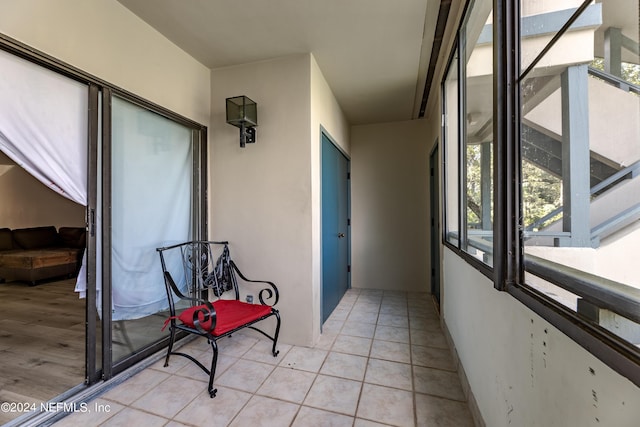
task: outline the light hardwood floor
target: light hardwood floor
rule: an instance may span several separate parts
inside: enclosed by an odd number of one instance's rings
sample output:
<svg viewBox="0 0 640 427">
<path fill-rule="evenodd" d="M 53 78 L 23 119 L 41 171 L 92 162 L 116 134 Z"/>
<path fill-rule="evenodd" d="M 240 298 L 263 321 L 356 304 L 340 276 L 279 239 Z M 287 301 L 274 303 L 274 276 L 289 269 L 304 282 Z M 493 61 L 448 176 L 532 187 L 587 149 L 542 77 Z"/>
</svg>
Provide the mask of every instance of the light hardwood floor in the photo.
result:
<svg viewBox="0 0 640 427">
<path fill-rule="evenodd" d="M 45 402 L 84 382 L 85 372 L 85 299 L 80 299 L 74 291 L 75 279 L 45 282 L 35 286 L 29 286 L 23 282 L 10 282 L 0 284 L 0 402 L 38 403 Z M 1 412 L 0 417 L 1 425 L 22 414 Z"/>
</svg>

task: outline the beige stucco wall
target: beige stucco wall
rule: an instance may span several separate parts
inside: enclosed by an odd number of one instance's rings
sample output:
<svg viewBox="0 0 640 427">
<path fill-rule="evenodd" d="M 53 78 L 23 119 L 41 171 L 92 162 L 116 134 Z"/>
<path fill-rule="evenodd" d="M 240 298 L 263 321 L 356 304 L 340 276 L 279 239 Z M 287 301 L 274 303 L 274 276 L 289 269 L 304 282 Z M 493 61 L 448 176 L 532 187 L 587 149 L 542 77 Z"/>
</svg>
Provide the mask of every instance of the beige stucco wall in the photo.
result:
<svg viewBox="0 0 640 427">
<path fill-rule="evenodd" d="M 282 341 L 299 345 L 311 345 L 317 340 L 320 332 L 321 259 L 320 186 L 321 175 L 320 133 L 323 128 L 348 155 L 350 147 L 348 123 L 313 56 L 309 53 L 212 71 L 212 125 L 210 135 L 212 143 L 211 159 L 210 234 L 212 238 L 229 239 L 236 259 L 250 275 L 274 281 L 281 291 L 281 301 L 278 306 L 283 316 Z M 258 103 L 257 143 L 240 149 L 237 129 L 225 123 L 224 100 L 242 93 Z"/>
<path fill-rule="evenodd" d="M 209 69 L 188 55 L 116 1 L 105 0 L 78 1 L 74 0 L 0 0 L 0 32 L 82 70 L 205 125 L 208 125 L 210 103 L 209 94 Z"/>
<path fill-rule="evenodd" d="M 638 95 L 618 89 L 598 79 L 589 78 L 589 119 L 590 149 L 599 155 L 615 162 L 622 166 L 628 166 L 640 160 L 640 103 Z"/>
<path fill-rule="evenodd" d="M 429 148 L 432 142 L 427 137 L 426 121 L 422 120 L 358 126 L 352 127 L 351 138 L 352 163 L 351 168 L 352 203 L 352 287 L 409 291 L 429 291 L 429 212 L 428 207 L 429 173 Z"/>
<path fill-rule="evenodd" d="M 640 159 L 640 146 L 637 142 L 640 138 L 640 103 L 637 95 L 619 89 L 598 79 L 589 77 L 588 81 L 589 99 L 589 147 L 592 152 L 615 166 L 629 166 Z M 562 135 L 562 100 L 561 91 L 559 87 L 527 114 L 525 119 L 542 131 L 558 138 Z M 615 122 L 615 126 L 610 125 Z"/>
<path fill-rule="evenodd" d="M 312 180 L 311 176 L 310 103 L 310 55 L 303 54 L 285 58 L 214 70 L 211 74 L 211 89 L 212 109 L 210 135 L 210 238 L 228 240 L 235 260 L 248 277 L 274 281 L 280 290 L 280 309 L 283 320 L 281 335 L 283 343 L 311 344 L 314 336 L 312 281 L 312 206 L 311 202 Z M 257 103 L 258 113 L 257 142 L 240 149 L 239 142 L 239 129 L 225 123 L 225 98 L 244 94 Z"/>
<path fill-rule="evenodd" d="M 487 426 L 574 426 L 601 425 L 625 427 L 637 426 L 640 392 L 637 386 L 618 374 L 568 337 L 506 293 L 496 291 L 489 280 L 449 250 L 445 248 L 443 272 L 446 292 L 443 302 L 444 317 L 474 395 Z"/>
<path fill-rule="evenodd" d="M 41 183 L 0 151 L 0 228 L 19 228 L 52 225 L 58 227 L 66 226 L 83 227 L 85 223 L 85 208 L 61 196 Z"/>
<path fill-rule="evenodd" d="M 348 156 L 351 150 L 350 135 L 350 126 L 344 114 L 313 55 L 310 55 L 311 67 L 311 137 L 314 147 L 313 152 L 319 156 L 321 149 L 320 126 L 330 135 L 332 140 L 337 143 L 341 150 Z M 315 164 L 320 165 L 318 160 Z"/>
<path fill-rule="evenodd" d="M 283 342 L 300 345 L 311 345 L 317 340 L 320 332 L 321 259 L 320 200 L 320 133 L 323 128 L 348 155 L 350 148 L 348 123 L 312 54 L 302 54 L 252 64 L 213 70 L 211 80 L 212 87 L 210 213 L 210 237 L 230 240 L 235 260 L 252 277 L 259 277 L 274 281 L 281 291 L 280 309 L 283 320 L 281 335 Z M 238 129 L 225 123 L 225 98 L 245 94 L 258 104 L 257 143 L 239 148 Z"/>
<path fill-rule="evenodd" d="M 521 3 L 521 12 L 522 16 L 527 16 L 534 15 L 567 9 L 574 9 L 580 6 L 583 2 L 580 0 L 528 0 Z"/>
<path fill-rule="evenodd" d="M 321 132 L 326 132 L 333 141 L 349 157 L 351 152 L 350 131 L 350 126 L 314 57 L 310 54 L 311 124 L 310 130 L 311 150 L 311 170 L 312 192 L 311 196 L 312 210 L 312 302 L 313 324 L 312 329 L 313 335 L 311 341 L 315 342 L 318 338 L 321 325 L 321 314 L 320 310 L 322 290 L 322 241 L 321 216 L 322 208 L 321 194 L 322 164 L 321 153 L 322 149 L 321 142 Z"/>
</svg>

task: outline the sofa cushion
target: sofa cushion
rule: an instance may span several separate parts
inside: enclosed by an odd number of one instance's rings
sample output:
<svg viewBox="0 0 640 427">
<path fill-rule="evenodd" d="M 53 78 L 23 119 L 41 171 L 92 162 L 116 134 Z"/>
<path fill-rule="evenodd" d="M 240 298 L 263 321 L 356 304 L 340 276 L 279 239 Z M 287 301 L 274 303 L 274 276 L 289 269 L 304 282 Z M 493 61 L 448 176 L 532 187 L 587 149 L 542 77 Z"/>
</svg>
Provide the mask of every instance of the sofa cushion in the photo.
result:
<svg viewBox="0 0 640 427">
<path fill-rule="evenodd" d="M 13 238 L 18 247 L 24 249 L 37 249 L 53 247 L 57 247 L 57 232 L 55 226 L 48 226 L 44 227 L 39 227 L 19 229 L 13 230 Z"/>
<path fill-rule="evenodd" d="M 1 228 L 0 231 L 0 251 L 4 251 L 13 249 L 14 248 L 13 243 L 13 239 L 11 230 L 8 228 Z"/>
<path fill-rule="evenodd" d="M 86 232 L 85 228 L 81 227 L 60 227 L 58 231 L 59 244 L 61 247 L 72 248 L 76 248 L 80 249 L 86 247 Z"/>
</svg>

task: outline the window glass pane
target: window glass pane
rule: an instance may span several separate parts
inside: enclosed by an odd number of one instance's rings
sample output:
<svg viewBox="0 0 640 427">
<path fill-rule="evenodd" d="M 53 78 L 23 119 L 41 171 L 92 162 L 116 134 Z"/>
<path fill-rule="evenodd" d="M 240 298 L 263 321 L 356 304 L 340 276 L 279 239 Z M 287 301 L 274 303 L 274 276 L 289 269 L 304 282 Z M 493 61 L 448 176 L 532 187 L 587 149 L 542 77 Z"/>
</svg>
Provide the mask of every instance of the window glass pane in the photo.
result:
<svg viewBox="0 0 640 427">
<path fill-rule="evenodd" d="M 191 129 L 114 96 L 113 101 L 112 152 L 112 280 L 113 360 L 117 361 L 165 337 L 166 333 L 161 331 L 161 325 L 168 315 L 168 304 L 158 255 L 155 248 L 189 240 L 192 228 L 192 182 L 193 170 Z"/>
<path fill-rule="evenodd" d="M 458 111 L 459 107 L 458 96 L 458 87 L 459 83 L 458 74 L 458 52 L 456 50 L 448 71 L 443 87 L 444 92 L 443 96 L 444 100 L 444 133 L 445 159 L 446 210 L 445 212 L 446 240 L 457 246 L 458 246 L 459 234 L 459 199 L 458 195 L 459 181 L 459 130 Z"/>
<path fill-rule="evenodd" d="M 555 48 L 565 50 L 561 52 L 550 51 L 521 84 L 522 193 L 525 248 L 526 282 L 570 309 L 634 344 L 640 344 L 640 276 L 637 272 L 637 251 L 640 246 L 640 91 L 640 70 L 638 52 L 638 3 L 605 1 L 597 5 L 602 8 L 602 25 L 564 34 Z M 558 279 L 561 273 L 575 280 Z M 565 45 L 565 38 L 573 40 Z"/>
<path fill-rule="evenodd" d="M 520 4 L 521 20 L 520 26 L 521 42 L 521 69 L 525 70 L 536 59 L 551 40 L 566 23 L 584 0 L 521 0 Z M 578 49 L 574 51 L 569 48 L 573 43 L 584 43 L 583 32 L 593 32 L 593 28 L 599 24 L 600 18 L 599 5 L 593 5 L 587 12 L 583 13 L 577 21 L 573 23 L 568 33 L 559 41 L 559 45 L 552 48 L 553 54 L 544 55 L 543 62 L 540 66 L 553 64 L 556 55 L 571 55 L 579 53 Z"/>
<path fill-rule="evenodd" d="M 462 44 L 465 51 L 464 111 L 463 126 L 465 135 L 462 153 L 464 157 L 464 188 L 466 193 L 463 199 L 464 206 L 462 210 L 465 234 L 461 239 L 461 248 L 485 263 L 492 265 L 493 239 L 493 184 L 492 165 L 493 123 L 493 79 L 492 75 L 493 49 L 491 28 L 492 18 L 491 13 L 492 2 L 488 0 L 475 1 L 473 7 L 461 31 Z"/>
</svg>

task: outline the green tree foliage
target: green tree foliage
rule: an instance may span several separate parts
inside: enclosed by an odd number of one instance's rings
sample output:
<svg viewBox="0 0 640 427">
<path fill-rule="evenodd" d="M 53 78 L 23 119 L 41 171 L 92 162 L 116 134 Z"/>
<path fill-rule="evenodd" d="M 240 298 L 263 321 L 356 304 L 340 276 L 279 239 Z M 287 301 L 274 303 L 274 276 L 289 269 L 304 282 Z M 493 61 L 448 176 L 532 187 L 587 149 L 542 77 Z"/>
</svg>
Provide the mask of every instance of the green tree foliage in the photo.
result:
<svg viewBox="0 0 640 427">
<path fill-rule="evenodd" d="M 560 178 L 556 177 L 549 173 L 526 161 L 523 161 L 522 168 L 523 183 L 522 181 L 524 220 L 524 227 L 532 225 L 562 205 L 562 186 Z M 481 164 L 481 146 L 477 144 L 469 144 L 466 148 L 466 162 L 467 216 L 467 223 L 470 228 L 480 228 L 482 223 Z M 561 217 L 561 213 L 540 224 L 535 228 L 542 229 Z"/>
<path fill-rule="evenodd" d="M 480 145 L 476 144 L 468 144 L 466 148 L 466 168 L 467 178 L 466 182 L 467 194 L 467 223 L 470 228 L 478 228 L 482 221 L 481 196 L 481 152 Z"/>
<path fill-rule="evenodd" d="M 522 188 L 524 219 L 524 226 L 527 227 L 532 225 L 562 205 L 562 186 L 560 178 L 556 177 L 527 161 L 522 161 L 522 173 L 523 177 Z M 537 229 L 542 229 L 561 217 L 561 213 L 534 227 Z"/>
<path fill-rule="evenodd" d="M 627 63 L 623 62 L 621 65 L 621 76 L 624 80 L 637 86 L 640 86 L 640 65 L 631 63 Z M 604 71 L 604 58 L 596 58 L 591 62 L 591 67 L 599 70 Z"/>
</svg>

